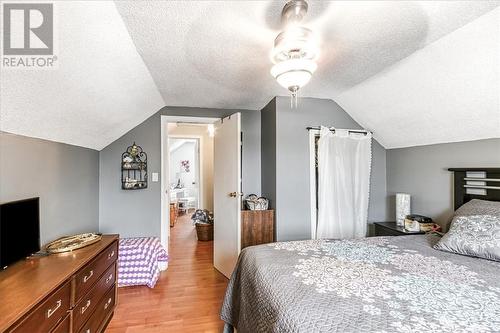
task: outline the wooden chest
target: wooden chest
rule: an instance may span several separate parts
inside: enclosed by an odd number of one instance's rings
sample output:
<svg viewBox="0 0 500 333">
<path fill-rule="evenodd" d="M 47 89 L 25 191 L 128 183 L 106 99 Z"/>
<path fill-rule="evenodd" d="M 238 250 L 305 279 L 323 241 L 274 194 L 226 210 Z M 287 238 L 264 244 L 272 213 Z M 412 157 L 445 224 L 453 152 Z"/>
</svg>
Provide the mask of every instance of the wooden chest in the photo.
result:
<svg viewBox="0 0 500 333">
<path fill-rule="evenodd" d="M 274 242 L 274 210 L 243 210 L 241 213 L 241 249 L 242 249 L 248 246 L 263 244 Z"/>
</svg>

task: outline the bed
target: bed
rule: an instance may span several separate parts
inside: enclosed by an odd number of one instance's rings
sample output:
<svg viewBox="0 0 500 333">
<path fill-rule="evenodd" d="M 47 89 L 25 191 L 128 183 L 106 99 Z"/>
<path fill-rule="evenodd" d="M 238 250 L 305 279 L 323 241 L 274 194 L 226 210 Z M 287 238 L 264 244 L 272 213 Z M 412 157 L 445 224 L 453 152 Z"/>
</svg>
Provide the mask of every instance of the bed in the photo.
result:
<svg viewBox="0 0 500 333">
<path fill-rule="evenodd" d="M 168 258 L 167 254 L 160 241 L 157 237 L 138 237 L 134 238 L 122 238 L 119 240 L 118 275 L 118 287 L 143 285 L 154 288 L 162 270 L 166 269 Z"/>
<path fill-rule="evenodd" d="M 314 240 L 283 242 L 246 248 L 242 251 L 228 286 L 220 317 L 226 322 L 226 332 L 236 328 L 239 333 L 258 332 L 500 332 L 500 262 L 436 250 L 432 247 L 439 241 L 438 235 L 425 235 L 390 237 L 374 237 L 357 240 Z M 457 186 L 466 176 L 455 171 L 455 202 L 457 206 L 476 197 L 463 190 L 463 185 Z M 484 199 L 500 201 L 500 192 L 489 191 Z M 461 191 L 461 199 L 457 200 L 457 191 Z"/>
</svg>

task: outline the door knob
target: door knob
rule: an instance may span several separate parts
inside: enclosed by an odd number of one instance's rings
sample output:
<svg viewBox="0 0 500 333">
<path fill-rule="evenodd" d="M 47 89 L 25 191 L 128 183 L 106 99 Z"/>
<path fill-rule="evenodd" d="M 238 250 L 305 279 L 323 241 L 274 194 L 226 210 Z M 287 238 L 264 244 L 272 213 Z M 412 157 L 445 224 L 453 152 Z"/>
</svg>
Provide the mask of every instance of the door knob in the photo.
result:
<svg viewBox="0 0 500 333">
<path fill-rule="evenodd" d="M 232 192 L 228 194 L 230 195 L 228 196 L 233 197 L 241 196 L 244 194 L 240 192 Z"/>
</svg>

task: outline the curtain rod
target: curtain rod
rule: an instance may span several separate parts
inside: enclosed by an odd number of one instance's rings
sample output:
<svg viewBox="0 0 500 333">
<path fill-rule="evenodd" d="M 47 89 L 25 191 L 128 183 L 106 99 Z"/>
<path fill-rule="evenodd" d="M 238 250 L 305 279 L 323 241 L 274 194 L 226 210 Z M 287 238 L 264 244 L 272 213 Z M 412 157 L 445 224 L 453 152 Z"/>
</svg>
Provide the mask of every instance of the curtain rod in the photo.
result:
<svg viewBox="0 0 500 333">
<path fill-rule="evenodd" d="M 356 133 L 365 134 L 365 135 L 369 133 L 372 134 L 373 134 L 373 132 L 366 130 L 354 130 L 348 129 L 347 131 L 350 133 Z M 307 130 L 320 130 L 321 128 L 320 126 L 317 126 L 313 127 L 306 127 Z M 329 128 L 330 131 L 335 132 L 335 130 L 344 130 L 346 129 L 341 129 Z"/>
</svg>

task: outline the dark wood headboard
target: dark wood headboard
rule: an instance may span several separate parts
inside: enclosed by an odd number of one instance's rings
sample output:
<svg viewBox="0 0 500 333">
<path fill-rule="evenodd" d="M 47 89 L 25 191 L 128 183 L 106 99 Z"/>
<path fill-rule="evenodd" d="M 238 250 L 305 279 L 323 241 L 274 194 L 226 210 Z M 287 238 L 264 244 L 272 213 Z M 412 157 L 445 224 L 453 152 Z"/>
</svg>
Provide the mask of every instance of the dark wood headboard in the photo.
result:
<svg viewBox="0 0 500 333">
<path fill-rule="evenodd" d="M 473 199 L 479 199 L 493 201 L 500 201 L 500 168 L 449 168 L 448 170 L 454 172 L 454 208 L 455 210 L 465 203 Z M 485 172 L 485 177 L 483 178 L 467 177 L 467 172 Z M 482 189 L 486 191 L 486 195 L 473 194 L 467 193 L 467 188 L 476 189 Z M 468 181 L 476 181 L 483 182 L 483 185 L 474 185 L 468 184 Z"/>
</svg>

